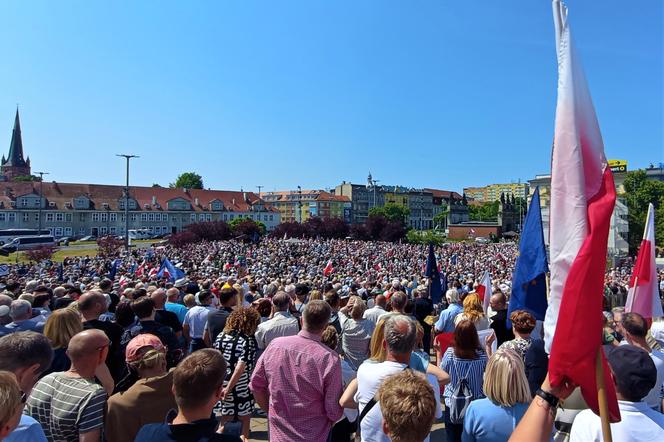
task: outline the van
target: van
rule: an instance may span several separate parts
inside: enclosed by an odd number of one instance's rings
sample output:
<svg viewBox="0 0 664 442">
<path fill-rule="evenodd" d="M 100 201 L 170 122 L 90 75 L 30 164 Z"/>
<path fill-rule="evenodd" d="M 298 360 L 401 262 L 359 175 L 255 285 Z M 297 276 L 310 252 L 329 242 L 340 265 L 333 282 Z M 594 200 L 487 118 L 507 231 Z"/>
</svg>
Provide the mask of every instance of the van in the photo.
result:
<svg viewBox="0 0 664 442">
<path fill-rule="evenodd" d="M 36 236 L 28 236 L 18 237 L 6 244 L 2 246 L 2 249 L 11 253 L 11 252 L 34 249 L 44 246 L 56 246 L 55 238 L 50 235 L 38 235 Z"/>
</svg>

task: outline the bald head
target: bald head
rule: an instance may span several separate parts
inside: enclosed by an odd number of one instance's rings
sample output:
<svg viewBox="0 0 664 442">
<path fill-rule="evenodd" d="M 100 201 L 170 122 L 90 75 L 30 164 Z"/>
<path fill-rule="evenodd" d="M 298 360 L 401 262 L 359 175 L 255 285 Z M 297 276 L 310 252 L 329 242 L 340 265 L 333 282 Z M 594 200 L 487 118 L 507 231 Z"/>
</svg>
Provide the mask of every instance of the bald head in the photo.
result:
<svg viewBox="0 0 664 442">
<path fill-rule="evenodd" d="M 166 302 L 167 297 L 165 292 L 164 289 L 158 288 L 151 292 L 149 296 L 154 302 L 156 310 L 157 309 L 163 309 L 164 306 Z"/>
<path fill-rule="evenodd" d="M 377 295 L 375 298 L 375 305 L 385 308 L 387 304 L 387 301 L 385 296 L 381 294 L 382 295 Z"/>
<path fill-rule="evenodd" d="M 167 289 L 166 293 L 168 301 L 172 302 L 176 302 L 178 298 L 180 293 L 178 289 L 174 287 Z"/>
<path fill-rule="evenodd" d="M 78 369 L 78 365 L 96 360 L 104 361 L 105 357 L 100 360 L 99 356 L 101 350 L 102 354 L 105 348 L 107 348 L 110 342 L 107 336 L 103 331 L 96 329 L 91 329 L 80 332 L 72 337 L 67 348 L 67 354 L 71 360 L 73 366 Z"/>
<path fill-rule="evenodd" d="M 95 291 L 90 291 L 83 294 L 78 300 L 78 307 L 80 312 L 85 315 L 97 315 L 97 316 L 106 311 L 106 300 L 104 296 L 101 292 Z"/>
</svg>

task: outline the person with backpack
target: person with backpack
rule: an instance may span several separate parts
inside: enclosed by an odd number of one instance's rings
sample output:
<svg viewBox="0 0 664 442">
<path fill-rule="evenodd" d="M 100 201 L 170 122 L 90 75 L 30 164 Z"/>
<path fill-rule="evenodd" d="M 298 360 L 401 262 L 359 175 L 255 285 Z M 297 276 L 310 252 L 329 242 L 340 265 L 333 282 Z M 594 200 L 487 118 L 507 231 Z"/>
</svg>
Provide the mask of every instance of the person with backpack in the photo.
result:
<svg viewBox="0 0 664 442">
<path fill-rule="evenodd" d="M 487 352 L 481 348 L 476 326 L 470 320 L 464 319 L 456 325 L 452 346 L 445 351 L 440 367 L 450 376 L 450 383 L 444 390 L 445 410 L 444 414 L 445 428 L 448 441 L 461 441 L 465 414 L 471 402 L 484 397 L 483 384 L 483 378 L 487 363 Z M 486 346 L 490 346 L 496 335 L 492 335 L 486 341 Z"/>
</svg>

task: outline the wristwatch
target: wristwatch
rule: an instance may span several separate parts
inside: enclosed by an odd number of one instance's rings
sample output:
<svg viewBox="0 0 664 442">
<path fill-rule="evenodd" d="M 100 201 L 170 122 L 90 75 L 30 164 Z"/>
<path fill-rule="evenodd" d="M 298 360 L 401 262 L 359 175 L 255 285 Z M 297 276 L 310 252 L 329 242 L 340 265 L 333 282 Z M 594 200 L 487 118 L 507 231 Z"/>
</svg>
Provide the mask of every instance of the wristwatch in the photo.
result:
<svg viewBox="0 0 664 442">
<path fill-rule="evenodd" d="M 548 392 L 541 389 L 538 389 L 535 394 L 538 396 L 545 402 L 549 405 L 552 411 L 556 411 L 555 410 L 558 406 L 560 402 L 559 398 Z"/>
</svg>

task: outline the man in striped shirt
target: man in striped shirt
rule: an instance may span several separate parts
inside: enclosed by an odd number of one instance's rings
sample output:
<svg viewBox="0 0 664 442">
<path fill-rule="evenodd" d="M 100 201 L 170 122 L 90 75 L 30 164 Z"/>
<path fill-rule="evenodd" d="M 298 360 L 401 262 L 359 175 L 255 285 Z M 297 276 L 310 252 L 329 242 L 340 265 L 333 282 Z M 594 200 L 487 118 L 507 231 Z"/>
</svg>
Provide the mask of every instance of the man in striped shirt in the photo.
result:
<svg viewBox="0 0 664 442">
<path fill-rule="evenodd" d="M 101 440 L 105 404 L 107 396 L 102 386 L 94 382 L 95 370 L 105 362 L 110 342 L 107 336 L 100 330 L 92 329 L 78 333 L 70 340 L 67 353 L 71 361 L 71 369 L 65 372 L 55 372 L 44 377 L 35 385 L 25 407 L 25 413 L 31 416 L 40 423 L 49 441 L 65 441 L 96 442 Z"/>
</svg>

